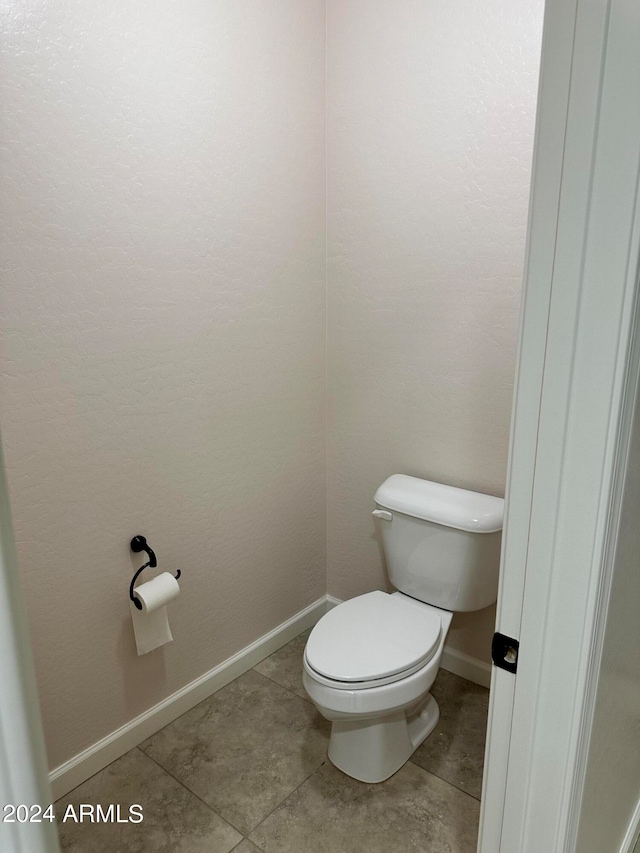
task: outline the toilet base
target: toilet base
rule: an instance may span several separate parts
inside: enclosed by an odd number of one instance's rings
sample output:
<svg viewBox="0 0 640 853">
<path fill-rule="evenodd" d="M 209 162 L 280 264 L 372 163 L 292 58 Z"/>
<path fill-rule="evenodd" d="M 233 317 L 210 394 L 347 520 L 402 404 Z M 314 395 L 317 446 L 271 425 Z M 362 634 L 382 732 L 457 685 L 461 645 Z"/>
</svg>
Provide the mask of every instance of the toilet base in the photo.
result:
<svg viewBox="0 0 640 853">
<path fill-rule="evenodd" d="M 439 707 L 433 696 L 429 695 L 414 712 L 398 711 L 384 717 L 359 720 L 338 720 L 333 722 L 329 744 L 328 755 L 333 764 L 346 774 L 362 782 L 377 783 L 387 779 L 403 766 L 417 748 L 435 728 L 439 719 Z"/>
</svg>

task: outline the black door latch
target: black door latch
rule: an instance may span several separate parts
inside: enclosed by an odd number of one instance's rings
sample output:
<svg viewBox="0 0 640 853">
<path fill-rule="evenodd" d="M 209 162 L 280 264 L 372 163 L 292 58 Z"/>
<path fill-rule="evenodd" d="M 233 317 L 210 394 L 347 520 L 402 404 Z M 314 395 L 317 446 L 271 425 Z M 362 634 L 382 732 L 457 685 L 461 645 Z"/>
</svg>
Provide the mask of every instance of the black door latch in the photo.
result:
<svg viewBox="0 0 640 853">
<path fill-rule="evenodd" d="M 496 632 L 493 637 L 491 650 L 493 663 L 498 667 L 515 674 L 517 670 L 517 666 L 519 649 L 519 641 L 500 633 Z"/>
</svg>

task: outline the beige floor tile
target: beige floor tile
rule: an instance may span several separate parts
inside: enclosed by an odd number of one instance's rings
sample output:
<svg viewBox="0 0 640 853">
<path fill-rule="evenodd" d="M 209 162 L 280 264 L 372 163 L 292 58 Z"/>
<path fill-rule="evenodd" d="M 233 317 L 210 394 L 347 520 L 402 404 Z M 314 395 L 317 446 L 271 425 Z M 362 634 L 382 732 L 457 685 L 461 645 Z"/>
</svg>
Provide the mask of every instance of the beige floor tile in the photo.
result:
<svg viewBox="0 0 640 853">
<path fill-rule="evenodd" d="M 360 783 L 342 774 L 328 761 L 277 808 L 249 837 L 266 853 L 390 853 L 475 853 L 479 818 L 479 802 L 410 762 L 390 779 L 378 785 Z"/>
<path fill-rule="evenodd" d="M 475 797 L 480 798 L 481 793 L 489 695 L 487 689 L 441 669 L 431 691 L 438 702 L 440 709 L 440 720 L 438 726 L 412 756 L 412 760 L 420 766 Z"/>
<path fill-rule="evenodd" d="M 255 846 L 252 842 L 245 838 L 237 847 L 233 849 L 232 853 L 262 853 L 259 848 Z"/>
<path fill-rule="evenodd" d="M 302 666 L 304 649 L 311 629 L 308 629 L 255 667 L 256 671 L 295 693 L 303 698 L 309 700 L 302 682 Z"/>
<path fill-rule="evenodd" d="M 128 816 L 130 804 L 140 804 L 143 808 L 143 822 L 136 824 L 59 822 L 61 849 L 75 853 L 180 853 L 227 853 L 243 838 L 240 834 L 139 750 L 134 749 L 84 783 L 56 804 L 56 813 L 60 822 L 69 804 L 73 806 L 77 815 L 79 804 L 100 804 L 104 810 L 111 804 L 121 804 L 121 818 Z"/>
<path fill-rule="evenodd" d="M 233 825 L 246 834 L 325 760 L 330 727 L 312 705 L 254 671 L 249 671 L 140 745 L 140 747 Z"/>
</svg>

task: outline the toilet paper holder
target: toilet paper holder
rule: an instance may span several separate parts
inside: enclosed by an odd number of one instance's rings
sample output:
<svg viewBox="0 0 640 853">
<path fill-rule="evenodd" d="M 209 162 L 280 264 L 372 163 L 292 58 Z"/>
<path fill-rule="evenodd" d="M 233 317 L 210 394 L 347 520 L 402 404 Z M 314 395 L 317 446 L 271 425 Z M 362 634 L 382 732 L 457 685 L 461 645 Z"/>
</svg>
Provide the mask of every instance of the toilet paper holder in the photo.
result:
<svg viewBox="0 0 640 853">
<path fill-rule="evenodd" d="M 133 552 L 138 553 L 144 551 L 150 559 L 136 571 L 131 581 L 129 593 L 131 601 L 133 602 L 137 609 L 142 610 L 142 604 L 138 598 L 134 596 L 134 585 L 140 574 L 147 568 L 153 568 L 157 566 L 157 559 L 155 553 L 149 546 L 145 537 L 141 535 L 135 535 L 130 542 L 130 547 Z M 182 571 L 178 569 L 174 579 L 179 580 Z"/>
</svg>

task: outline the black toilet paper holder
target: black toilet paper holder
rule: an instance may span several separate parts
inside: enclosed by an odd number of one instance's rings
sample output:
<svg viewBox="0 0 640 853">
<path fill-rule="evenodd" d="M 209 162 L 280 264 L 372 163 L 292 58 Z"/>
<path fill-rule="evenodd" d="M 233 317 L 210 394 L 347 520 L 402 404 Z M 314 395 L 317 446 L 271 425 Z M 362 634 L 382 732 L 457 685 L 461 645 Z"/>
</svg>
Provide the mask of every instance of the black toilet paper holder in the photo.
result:
<svg viewBox="0 0 640 853">
<path fill-rule="evenodd" d="M 142 572 L 147 568 L 155 568 L 157 565 L 157 559 L 154 552 L 149 546 L 145 537 L 141 535 L 135 535 L 130 542 L 130 547 L 132 551 L 136 553 L 145 552 L 149 558 L 147 562 L 140 567 L 135 573 L 130 584 L 130 588 L 129 592 L 131 601 L 133 602 L 137 609 L 142 610 L 142 604 L 138 598 L 134 596 L 134 584 Z M 174 579 L 178 580 L 181 576 L 181 570 L 178 569 Z"/>
</svg>

